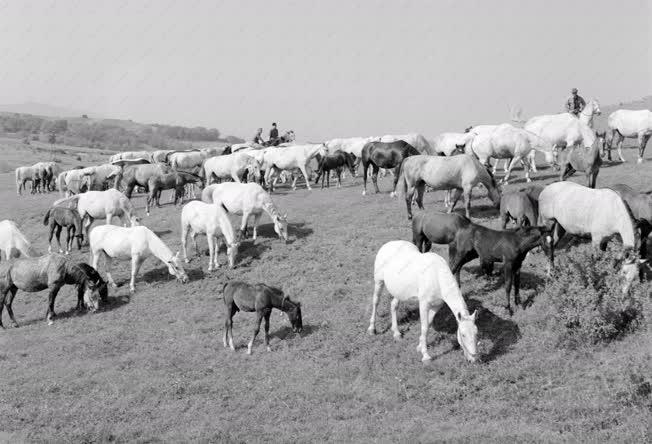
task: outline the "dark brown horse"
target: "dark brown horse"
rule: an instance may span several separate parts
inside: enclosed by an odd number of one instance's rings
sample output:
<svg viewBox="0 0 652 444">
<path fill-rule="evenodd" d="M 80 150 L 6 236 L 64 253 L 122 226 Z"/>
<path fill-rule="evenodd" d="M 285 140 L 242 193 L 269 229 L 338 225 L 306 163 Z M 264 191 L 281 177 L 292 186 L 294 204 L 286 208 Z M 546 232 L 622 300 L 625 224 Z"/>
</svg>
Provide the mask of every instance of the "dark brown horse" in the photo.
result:
<svg viewBox="0 0 652 444">
<path fill-rule="evenodd" d="M 55 316 L 54 305 L 57 294 L 64 285 L 70 284 L 78 286 L 78 300 L 83 299 L 84 303 L 93 311 L 98 310 L 100 298 L 98 281 L 93 281 L 81 267 L 69 261 L 62 255 L 54 253 L 34 258 L 22 258 L 0 264 L 0 328 L 5 328 L 2 324 L 2 310 L 5 305 L 14 327 L 18 327 L 12 308 L 12 303 L 18 289 L 30 292 L 36 292 L 49 289 L 47 318 L 48 324 L 52 324 Z"/>
<path fill-rule="evenodd" d="M 387 143 L 381 142 L 369 142 L 363 148 L 361 154 L 361 160 L 363 167 L 363 195 L 366 195 L 366 189 L 368 170 L 370 164 L 373 168 L 372 179 L 376 194 L 380 192 L 378 188 L 377 181 L 378 173 L 380 168 L 390 169 L 394 169 L 394 181 L 393 190 L 390 196 L 396 196 L 396 191 L 397 183 L 399 179 L 400 168 L 404 159 L 410 156 L 420 154 L 413 146 L 402 140 Z"/>
<path fill-rule="evenodd" d="M 146 203 L 146 212 L 149 216 L 151 204 L 155 202 L 156 206 L 160 208 L 160 196 L 162 191 L 171 189 L 175 190 L 174 197 L 174 206 L 179 202 L 182 204 L 186 185 L 201 182 L 203 189 L 204 183 L 204 178 L 196 174 L 188 172 L 171 170 L 167 173 L 159 175 L 152 176 L 148 179 L 147 186 L 149 191 Z"/>
<path fill-rule="evenodd" d="M 513 314 L 510 302 L 510 295 L 513 284 L 515 305 L 520 305 L 520 271 L 522 263 L 529 251 L 538 246 L 542 247 L 552 260 L 552 241 L 551 232 L 543 227 L 521 227 L 513 231 L 499 231 L 472 223 L 456 232 L 455 240 L 449 244 L 449 260 L 451 271 L 456 275 L 459 286 L 461 268 L 465 264 L 476 258 L 480 259 L 482 270 L 491 275 L 494 262 L 502 262 L 505 282 L 506 302 L 506 309 Z"/>
<path fill-rule="evenodd" d="M 438 244 L 449 244 L 455 240 L 456 233 L 461 229 L 467 227 L 472 222 L 464 216 L 456 213 L 444 213 L 436 211 L 431 211 L 427 213 L 421 212 L 416 214 L 412 220 L 412 226 L 413 242 L 422 253 L 429 252 L 433 243 Z"/>
<path fill-rule="evenodd" d="M 355 155 L 339 150 L 337 150 L 332 154 L 328 154 L 323 157 L 319 156 L 318 163 L 318 172 L 314 183 L 317 184 L 321 176 L 322 180 L 321 188 L 324 188 L 324 179 L 326 179 L 327 187 L 330 187 L 330 171 L 335 170 L 339 188 L 341 185 L 341 174 L 344 167 L 347 167 L 353 178 L 355 174 Z"/>
<path fill-rule="evenodd" d="M 618 184 L 608 187 L 617 192 L 629 207 L 636 222 L 637 227 L 641 230 L 640 258 L 644 261 L 647 257 L 647 239 L 652 231 L 652 191 L 638 192 L 633 189 L 629 186 L 624 184 Z"/>
<path fill-rule="evenodd" d="M 565 180 L 571 176 L 577 171 L 583 171 L 587 178 L 587 186 L 590 188 L 596 188 L 596 180 L 602 161 L 600 153 L 600 148 L 596 142 L 592 147 L 588 149 L 583 147 L 579 147 L 575 146 L 561 151 L 559 155 L 559 159 L 561 167 L 560 174 L 560 180 Z"/>
<path fill-rule="evenodd" d="M 237 311 L 256 312 L 257 320 L 253 335 L 248 345 L 247 353 L 251 354 L 253 343 L 260 329 L 261 321 L 265 319 L 265 343 L 267 350 L 271 351 L 269 344 L 269 322 L 272 310 L 275 308 L 287 313 L 294 332 L 299 333 L 302 329 L 301 303 L 291 301 L 280 289 L 260 283 L 252 285 L 239 281 L 233 281 L 224 285 L 222 292 L 225 306 L 225 320 L 224 347 L 230 346 L 231 350 L 235 351 L 232 329 L 233 324 L 232 319 Z"/>
</svg>

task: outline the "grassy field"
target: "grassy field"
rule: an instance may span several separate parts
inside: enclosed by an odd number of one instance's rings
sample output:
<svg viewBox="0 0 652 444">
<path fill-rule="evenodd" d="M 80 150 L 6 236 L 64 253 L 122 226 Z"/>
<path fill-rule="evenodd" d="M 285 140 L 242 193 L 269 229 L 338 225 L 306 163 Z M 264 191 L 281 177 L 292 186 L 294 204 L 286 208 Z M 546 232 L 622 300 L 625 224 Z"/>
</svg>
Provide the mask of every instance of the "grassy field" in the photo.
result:
<svg viewBox="0 0 652 444">
<path fill-rule="evenodd" d="M 118 263 L 113 274 L 122 286 L 110 294 L 110 304 L 98 314 L 76 314 L 73 288 L 64 287 L 57 300 L 57 321 L 50 327 L 44 321 L 47 293 L 18 293 L 13 307 L 21 327 L 0 332 L 0 441 L 104 442 L 109 441 L 300 441 L 390 442 L 476 441 L 491 442 L 520 441 L 650 442 L 652 430 L 652 400 L 648 392 L 634 397 L 642 379 L 652 376 L 652 331 L 645 329 L 607 345 L 568 350 L 558 347 L 555 331 L 546 326 L 551 310 L 538 297 L 545 283 L 542 253 L 530 255 L 523 266 L 522 297 L 532 299 L 532 305 L 510 317 L 503 308 L 502 277 L 482 277 L 476 260 L 462 271 L 462 290 L 471 309 L 479 309 L 481 364 L 467 364 L 455 340 L 455 322 L 447 307 L 438 312 L 428 340 L 433 362 L 423 365 L 415 348 L 418 337 L 418 311 L 415 302 L 399 306 L 399 327 L 405 332 L 403 341 L 394 341 L 389 330 L 389 298 L 381 302 L 377 336 L 368 336 L 373 261 L 379 246 L 390 240 L 412 238 L 403 202 L 389 197 L 390 179 L 380 182 L 384 194 L 361 196 L 361 179 L 346 178 L 342 189 L 292 191 L 282 186 L 273 198 L 281 210 L 289 212 L 289 244 L 277 240 L 269 220 L 264 217 L 258 242 L 244 242 L 236 267 L 207 274 L 207 256 L 192 261 L 187 268 L 191 281 L 186 286 L 173 281 L 162 264 L 150 258 L 142 268 L 135 296 L 128 295 L 128 262 Z M 250 357 L 245 352 L 254 319 L 249 313 L 235 316 L 236 353 L 222 347 L 223 313 L 217 291 L 231 278 L 280 286 L 294 299 L 302 301 L 304 330 L 300 336 L 291 332 L 287 318 L 272 314 L 272 353 L 265 352 L 260 336 Z M 12 174 L 1 174 L 0 197 L 4 203 L 3 218 L 15 220 L 40 252 L 48 251 L 42 216 L 56 195 L 16 196 Z M 628 164 L 606 164 L 598 178 L 598 186 L 619 183 L 649 188 L 652 164 L 634 165 L 634 150 L 627 150 Z M 174 251 L 180 247 L 179 209 L 166 205 L 144 220 Z M 471 210 L 475 221 L 497 227 L 497 212 L 480 190 Z M 443 208 L 442 192 L 425 196 L 426 211 Z M 545 169 L 534 175 L 543 183 L 552 182 L 555 174 Z M 133 201 L 143 215 L 144 197 L 138 194 Z M 74 257 L 87 261 L 86 247 Z M 446 258 L 446 247 L 435 249 Z M 572 179 L 584 184 L 583 175 Z"/>
</svg>

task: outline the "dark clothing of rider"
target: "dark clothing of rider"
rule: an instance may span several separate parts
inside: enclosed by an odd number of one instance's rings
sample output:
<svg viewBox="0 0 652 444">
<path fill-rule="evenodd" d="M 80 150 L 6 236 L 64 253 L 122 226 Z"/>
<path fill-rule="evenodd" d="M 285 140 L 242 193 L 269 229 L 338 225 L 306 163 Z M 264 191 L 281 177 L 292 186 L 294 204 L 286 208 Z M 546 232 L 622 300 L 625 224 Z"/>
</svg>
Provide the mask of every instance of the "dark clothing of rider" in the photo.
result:
<svg viewBox="0 0 652 444">
<path fill-rule="evenodd" d="M 272 128 L 270 131 L 269 136 L 270 140 L 274 140 L 278 139 L 279 135 L 278 130 L 276 127 L 272 127 Z"/>
<path fill-rule="evenodd" d="M 565 104 L 566 111 L 573 115 L 577 117 L 582 111 L 586 105 L 586 104 L 583 98 L 576 93 L 578 92 L 573 92 L 567 100 Z"/>
</svg>

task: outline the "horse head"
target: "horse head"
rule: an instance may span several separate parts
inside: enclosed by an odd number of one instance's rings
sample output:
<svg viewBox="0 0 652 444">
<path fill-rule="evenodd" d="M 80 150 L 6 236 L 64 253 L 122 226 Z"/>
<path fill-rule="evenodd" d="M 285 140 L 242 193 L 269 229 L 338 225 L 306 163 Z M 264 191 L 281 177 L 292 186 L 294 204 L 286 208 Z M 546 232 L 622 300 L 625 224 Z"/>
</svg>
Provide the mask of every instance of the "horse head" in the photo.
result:
<svg viewBox="0 0 652 444">
<path fill-rule="evenodd" d="M 475 322 L 477 315 L 477 311 L 475 311 L 470 315 L 464 315 L 458 311 L 456 318 L 458 322 L 457 337 L 458 342 L 464 353 L 466 359 L 470 362 L 475 362 L 478 356 L 477 345 L 478 340 L 477 337 L 478 330 Z"/>
<path fill-rule="evenodd" d="M 617 260 L 615 265 L 617 266 L 619 262 L 621 263 L 620 272 L 620 276 L 623 278 L 624 282 L 622 289 L 624 294 L 628 292 L 637 276 L 639 276 L 640 270 L 643 265 L 648 262 L 647 259 L 641 259 L 635 249 L 630 247 L 625 249 L 621 257 Z"/>
<path fill-rule="evenodd" d="M 295 302 L 291 301 L 288 297 L 284 295 L 282 305 L 288 303 L 291 305 L 287 312 L 288 317 L 292 326 L 293 332 L 297 333 L 301 332 L 303 327 L 302 322 L 301 305 L 299 302 Z"/>
<path fill-rule="evenodd" d="M 288 233 L 287 212 L 284 216 L 277 215 L 274 219 L 274 229 L 278 236 L 282 239 L 287 243 L 288 239 Z"/>
<path fill-rule="evenodd" d="M 84 291 L 83 297 L 85 305 L 92 311 L 94 312 L 98 310 L 100 305 L 101 293 L 101 285 L 98 285 L 98 283 L 87 281 Z"/>
<path fill-rule="evenodd" d="M 239 231 L 233 243 L 226 242 L 227 250 L 227 257 L 229 265 L 229 268 L 233 269 L 235 267 L 235 263 L 239 247 L 241 242 L 240 243 L 241 235 Z"/>
<path fill-rule="evenodd" d="M 181 264 L 179 257 L 179 251 L 167 261 L 168 269 L 169 273 L 175 277 L 179 281 L 183 283 L 188 283 L 188 277 L 184 269 Z"/>
</svg>

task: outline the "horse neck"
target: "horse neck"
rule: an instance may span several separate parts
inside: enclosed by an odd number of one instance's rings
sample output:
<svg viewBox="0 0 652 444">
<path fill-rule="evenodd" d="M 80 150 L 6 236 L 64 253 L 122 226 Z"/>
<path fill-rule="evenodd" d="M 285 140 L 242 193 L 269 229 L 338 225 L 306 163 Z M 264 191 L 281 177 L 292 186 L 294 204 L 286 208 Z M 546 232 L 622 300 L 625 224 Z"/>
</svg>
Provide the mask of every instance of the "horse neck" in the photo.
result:
<svg viewBox="0 0 652 444">
<path fill-rule="evenodd" d="M 293 302 L 283 294 L 281 294 L 274 292 L 272 298 L 271 297 L 272 306 L 284 312 L 287 312 L 292 309 L 296 304 Z"/>
<path fill-rule="evenodd" d="M 618 198 L 623 214 L 620 218 L 615 218 L 618 222 L 618 227 L 617 227 L 622 239 L 623 245 L 627 247 L 638 247 L 637 236 L 637 230 L 634 223 L 634 218 L 630 210 L 619 195 Z"/>
<path fill-rule="evenodd" d="M 151 253 L 156 257 L 163 262 L 167 264 L 171 260 L 173 256 L 172 251 L 164 243 L 161 239 L 152 232 L 148 230 L 147 232 L 148 242 L 148 246 Z"/>
<path fill-rule="evenodd" d="M 262 208 L 270 217 L 274 221 L 281 217 L 270 196 L 266 192 L 262 201 Z"/>
<path fill-rule="evenodd" d="M 495 181 L 492 178 L 490 174 L 484 166 L 480 162 L 477 158 L 474 157 L 474 160 L 478 174 L 478 177 L 481 183 L 489 190 L 495 189 L 496 187 L 494 184 Z"/>
<path fill-rule="evenodd" d="M 64 265 L 64 269 L 66 277 L 70 279 L 79 285 L 87 283 L 88 279 L 87 274 L 78 266 L 67 261 L 65 261 Z"/>
<path fill-rule="evenodd" d="M 464 316 L 469 316 L 469 311 L 460 289 L 456 282 L 456 281 L 449 269 L 447 267 L 439 276 L 439 284 L 441 293 L 440 297 L 447 305 L 454 315 L 457 322 L 458 320 L 458 313 L 460 313 Z"/>
<path fill-rule="evenodd" d="M 321 145 L 314 145 L 314 146 L 307 148 L 304 151 L 306 155 L 306 158 L 309 159 L 315 156 L 318 152 L 321 147 Z"/>
</svg>

